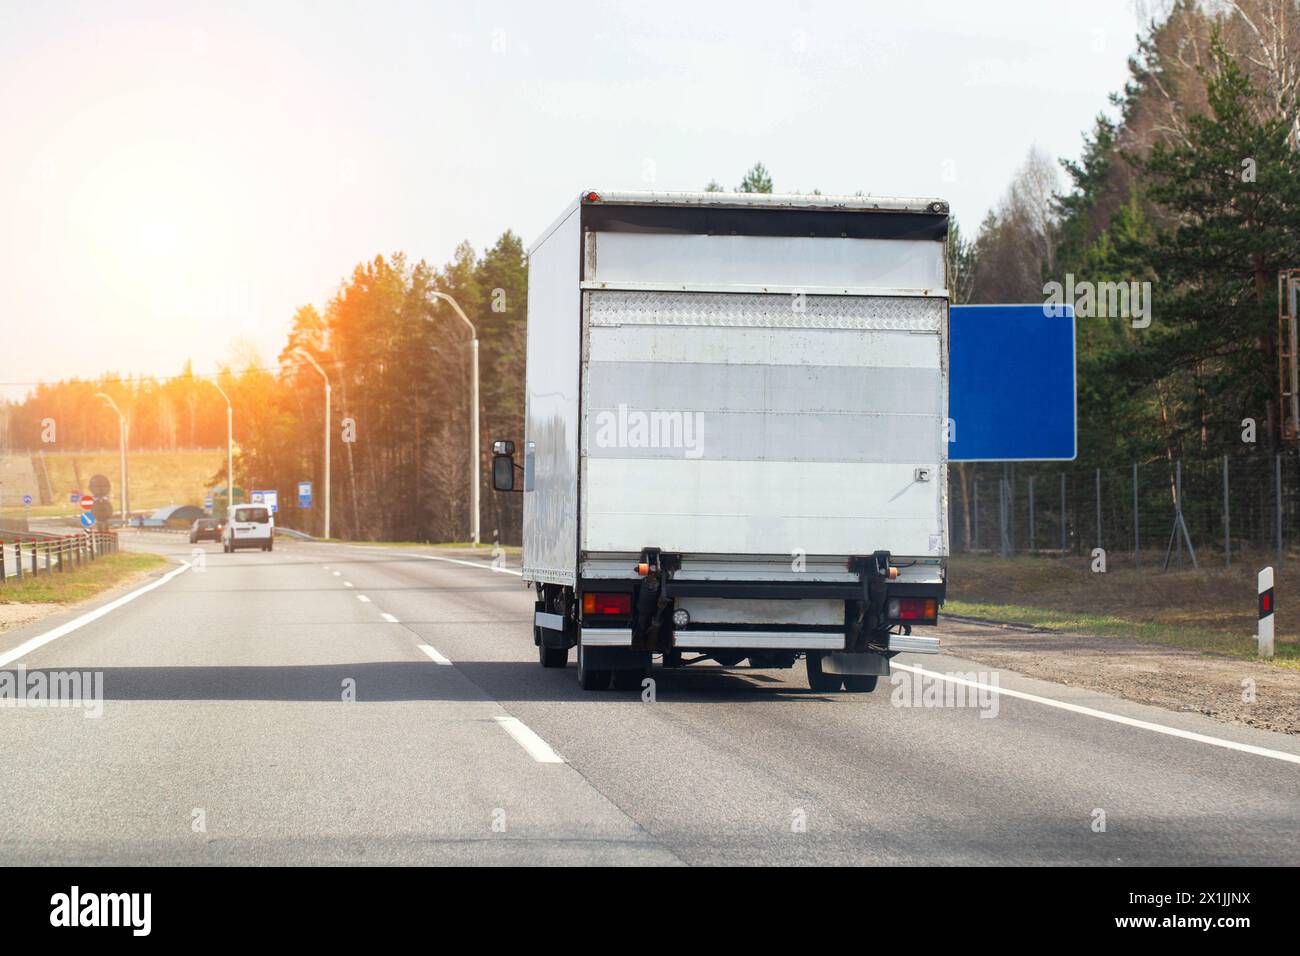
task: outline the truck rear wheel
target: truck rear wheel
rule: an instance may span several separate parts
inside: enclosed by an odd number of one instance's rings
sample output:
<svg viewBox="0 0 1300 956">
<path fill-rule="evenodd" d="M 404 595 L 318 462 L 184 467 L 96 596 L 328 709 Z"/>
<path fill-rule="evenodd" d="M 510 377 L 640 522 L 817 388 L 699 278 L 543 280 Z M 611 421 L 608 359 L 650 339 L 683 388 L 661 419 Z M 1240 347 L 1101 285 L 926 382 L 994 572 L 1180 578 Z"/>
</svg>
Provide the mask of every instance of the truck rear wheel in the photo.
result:
<svg viewBox="0 0 1300 956">
<path fill-rule="evenodd" d="M 568 654 L 568 648 L 555 648 L 547 647 L 544 642 L 539 640 L 539 661 L 544 668 L 562 668 L 567 666 Z"/>
<path fill-rule="evenodd" d="M 627 691 L 638 691 L 642 689 L 642 682 L 648 674 L 644 669 L 614 670 L 612 677 L 614 690 Z"/>
<path fill-rule="evenodd" d="M 599 670 L 587 666 L 585 653 L 583 647 L 579 644 L 578 655 L 578 681 L 581 688 L 585 690 L 603 690 L 608 688 L 612 676 L 610 670 Z"/>
<path fill-rule="evenodd" d="M 823 652 L 817 651 L 807 651 L 806 656 L 806 663 L 807 677 L 810 689 L 817 692 L 835 692 L 840 690 L 844 682 L 843 676 L 825 673 L 822 669 L 822 662 Z"/>
<path fill-rule="evenodd" d="M 866 693 L 873 692 L 876 688 L 878 681 L 878 675 L 847 675 L 843 677 L 844 689 L 849 692 L 857 692 Z"/>
</svg>

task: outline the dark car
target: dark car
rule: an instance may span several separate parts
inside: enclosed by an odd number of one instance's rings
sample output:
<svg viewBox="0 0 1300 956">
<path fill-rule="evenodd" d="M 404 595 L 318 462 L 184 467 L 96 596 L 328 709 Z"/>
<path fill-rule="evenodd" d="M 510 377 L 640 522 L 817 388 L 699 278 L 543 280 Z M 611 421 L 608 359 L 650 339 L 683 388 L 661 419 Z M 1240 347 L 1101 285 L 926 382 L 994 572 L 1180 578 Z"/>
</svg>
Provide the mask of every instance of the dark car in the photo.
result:
<svg viewBox="0 0 1300 956">
<path fill-rule="evenodd" d="M 197 543 L 203 540 L 222 541 L 223 524 L 219 519 L 203 518 L 195 521 L 191 528 L 189 538 L 190 543 Z"/>
</svg>

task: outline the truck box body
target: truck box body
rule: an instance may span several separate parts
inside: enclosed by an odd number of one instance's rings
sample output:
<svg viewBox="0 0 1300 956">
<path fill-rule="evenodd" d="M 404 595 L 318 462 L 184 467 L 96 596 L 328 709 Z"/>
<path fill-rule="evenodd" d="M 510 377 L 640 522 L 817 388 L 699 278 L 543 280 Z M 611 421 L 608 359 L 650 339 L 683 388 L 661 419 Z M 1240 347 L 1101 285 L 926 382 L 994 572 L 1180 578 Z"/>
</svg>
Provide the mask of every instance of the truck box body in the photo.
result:
<svg viewBox="0 0 1300 956">
<path fill-rule="evenodd" d="M 591 192 L 580 197 L 530 250 L 526 433 L 524 447 L 524 577 L 539 583 L 583 591 L 585 581 L 637 579 L 636 565 L 648 554 L 671 554 L 673 578 L 749 582 L 744 604 L 702 610 L 728 627 L 786 625 L 801 617 L 843 622 L 842 597 L 768 598 L 762 585 L 784 582 L 861 583 L 852 561 L 887 551 L 913 582 L 941 583 L 948 542 L 946 523 L 947 312 L 946 267 L 947 207 L 941 201 L 756 195 Z"/>
</svg>

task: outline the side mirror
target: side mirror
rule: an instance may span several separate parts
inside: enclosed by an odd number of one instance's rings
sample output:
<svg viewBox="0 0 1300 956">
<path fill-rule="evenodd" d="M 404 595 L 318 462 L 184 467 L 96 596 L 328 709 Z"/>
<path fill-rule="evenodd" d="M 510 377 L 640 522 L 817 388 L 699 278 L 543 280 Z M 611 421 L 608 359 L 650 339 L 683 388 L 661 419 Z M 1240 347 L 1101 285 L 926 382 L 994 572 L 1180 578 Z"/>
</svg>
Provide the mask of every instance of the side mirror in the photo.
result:
<svg viewBox="0 0 1300 956">
<path fill-rule="evenodd" d="M 514 473 L 515 469 L 513 458 L 508 454 L 494 454 L 492 462 L 492 470 L 493 488 L 497 491 L 509 492 L 514 490 Z"/>
</svg>

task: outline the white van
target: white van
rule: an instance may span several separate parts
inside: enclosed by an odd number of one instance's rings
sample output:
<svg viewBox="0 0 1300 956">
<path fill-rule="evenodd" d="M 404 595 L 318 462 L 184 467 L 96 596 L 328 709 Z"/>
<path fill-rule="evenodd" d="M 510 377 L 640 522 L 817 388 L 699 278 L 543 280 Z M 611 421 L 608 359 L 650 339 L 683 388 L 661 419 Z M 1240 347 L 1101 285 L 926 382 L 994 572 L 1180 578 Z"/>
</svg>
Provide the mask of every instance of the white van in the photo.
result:
<svg viewBox="0 0 1300 956">
<path fill-rule="evenodd" d="M 239 548 L 247 548 L 258 547 L 265 551 L 271 551 L 273 547 L 273 518 L 267 507 L 260 505 L 239 505 L 234 507 L 232 516 L 225 524 L 222 540 L 224 552 L 229 553 Z"/>
</svg>

